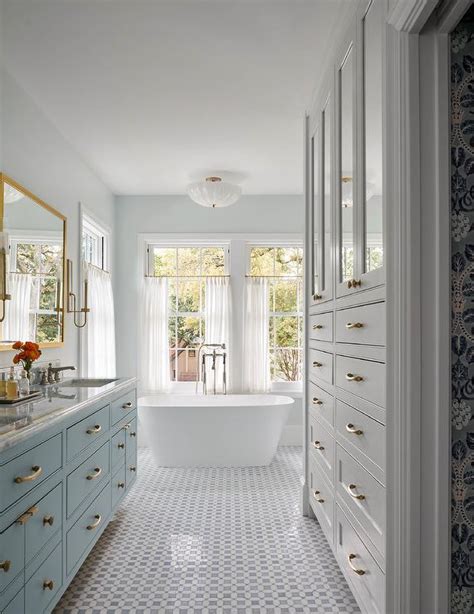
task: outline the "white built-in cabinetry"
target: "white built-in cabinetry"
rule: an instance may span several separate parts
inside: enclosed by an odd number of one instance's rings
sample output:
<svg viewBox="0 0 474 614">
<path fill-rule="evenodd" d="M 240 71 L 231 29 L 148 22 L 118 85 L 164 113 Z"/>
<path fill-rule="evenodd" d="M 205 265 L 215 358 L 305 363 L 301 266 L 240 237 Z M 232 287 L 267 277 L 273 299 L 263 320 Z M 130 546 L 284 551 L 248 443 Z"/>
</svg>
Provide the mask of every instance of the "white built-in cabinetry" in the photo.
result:
<svg viewBox="0 0 474 614">
<path fill-rule="evenodd" d="M 385 4 L 384 0 L 361 0 L 306 120 L 306 212 L 307 226 L 306 247 L 307 281 L 306 300 L 306 460 L 305 493 L 309 514 L 315 514 L 364 613 L 381 614 L 385 613 L 385 564 L 386 488 L 385 471 L 386 343 L 384 257 L 383 80 Z"/>
</svg>

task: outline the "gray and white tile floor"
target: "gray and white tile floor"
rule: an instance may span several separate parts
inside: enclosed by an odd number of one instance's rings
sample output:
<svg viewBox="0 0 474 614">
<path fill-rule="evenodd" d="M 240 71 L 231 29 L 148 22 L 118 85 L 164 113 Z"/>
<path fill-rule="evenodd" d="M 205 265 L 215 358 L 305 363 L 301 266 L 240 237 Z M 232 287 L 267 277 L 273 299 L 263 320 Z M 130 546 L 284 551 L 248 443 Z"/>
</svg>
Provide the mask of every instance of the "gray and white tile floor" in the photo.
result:
<svg viewBox="0 0 474 614">
<path fill-rule="evenodd" d="M 139 450 L 139 477 L 133 490 L 123 502 L 114 521 L 108 527 L 56 608 L 54 614 L 308 614 L 313 613 L 356 614 L 359 610 L 317 522 L 302 517 L 299 509 L 301 462 L 301 447 L 281 447 L 271 466 L 258 468 L 202 468 L 174 469 L 156 468 L 147 449 Z"/>
</svg>

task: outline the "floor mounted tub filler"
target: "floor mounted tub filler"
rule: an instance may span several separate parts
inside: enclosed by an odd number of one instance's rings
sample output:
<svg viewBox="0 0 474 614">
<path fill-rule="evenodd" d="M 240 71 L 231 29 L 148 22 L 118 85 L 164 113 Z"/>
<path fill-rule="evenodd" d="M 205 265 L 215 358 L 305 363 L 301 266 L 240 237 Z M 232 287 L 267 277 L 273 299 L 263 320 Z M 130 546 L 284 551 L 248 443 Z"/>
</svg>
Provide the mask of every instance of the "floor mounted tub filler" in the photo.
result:
<svg viewBox="0 0 474 614">
<path fill-rule="evenodd" d="M 274 457 L 291 406 L 294 402 L 294 398 L 269 394 L 257 394 L 203 395 L 199 396 L 170 394 L 143 396 L 138 402 L 139 410 L 140 433 L 150 449 L 157 465 L 167 467 L 211 466 L 224 467 L 269 465 Z"/>
</svg>

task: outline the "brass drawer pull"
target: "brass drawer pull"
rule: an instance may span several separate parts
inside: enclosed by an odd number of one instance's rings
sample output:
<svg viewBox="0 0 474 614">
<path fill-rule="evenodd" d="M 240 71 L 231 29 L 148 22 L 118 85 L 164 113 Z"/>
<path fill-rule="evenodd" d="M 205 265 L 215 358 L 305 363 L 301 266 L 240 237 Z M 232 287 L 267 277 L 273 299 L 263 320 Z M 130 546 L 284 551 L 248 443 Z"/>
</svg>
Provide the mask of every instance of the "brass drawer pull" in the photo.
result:
<svg viewBox="0 0 474 614">
<path fill-rule="evenodd" d="M 97 514 L 93 517 L 96 519 L 95 522 L 92 523 L 86 527 L 88 531 L 89 530 L 93 530 L 97 528 L 100 525 L 102 518 L 100 514 Z"/>
<path fill-rule="evenodd" d="M 132 407 L 132 402 L 127 402 L 122 405 L 123 410 L 124 409 L 127 409 Z"/>
<path fill-rule="evenodd" d="M 353 288 L 360 287 L 362 282 L 359 280 L 352 279 L 347 282 L 347 286 L 349 289 Z"/>
<path fill-rule="evenodd" d="M 87 429 L 87 434 L 95 434 L 100 432 L 102 428 L 101 425 L 96 425 L 92 428 Z"/>
<path fill-rule="evenodd" d="M 347 489 L 349 493 L 351 496 L 352 497 L 358 500 L 365 500 L 365 495 L 355 493 L 355 489 L 358 487 L 354 484 L 350 484 Z"/>
<path fill-rule="evenodd" d="M 345 377 L 347 381 L 360 382 L 361 382 L 365 379 L 362 376 L 353 374 L 351 373 L 347 373 Z"/>
<path fill-rule="evenodd" d="M 316 490 L 312 492 L 315 499 L 318 503 L 324 503 L 325 500 L 323 498 L 319 497 L 320 493 L 320 491 Z"/>
<path fill-rule="evenodd" d="M 312 330 L 319 330 L 323 329 L 323 325 L 319 324 L 314 324 L 312 328 L 314 329 Z"/>
<path fill-rule="evenodd" d="M 355 323 L 348 322 L 349 323 L 346 323 L 345 327 L 350 330 L 353 329 L 358 329 L 363 328 L 364 324 L 359 322 L 355 322 Z"/>
<path fill-rule="evenodd" d="M 96 473 L 87 475 L 86 478 L 88 480 L 92 480 L 97 478 L 101 475 L 102 471 L 102 468 L 98 467 L 97 466 L 94 470 L 94 472 Z"/>
<path fill-rule="evenodd" d="M 348 423 L 345 427 L 347 432 L 351 433 L 352 434 L 359 435 L 359 436 L 363 434 L 363 432 L 362 430 L 355 427 L 352 423 Z"/>
<path fill-rule="evenodd" d="M 353 572 L 360 576 L 365 575 L 366 572 L 364 570 L 357 568 L 353 565 L 352 561 L 357 558 L 357 554 L 349 554 L 348 557 L 348 562 L 350 567 Z"/>
<path fill-rule="evenodd" d="M 314 293 L 312 297 L 314 301 L 319 300 L 322 298 L 322 295 L 321 295 L 317 293 Z"/>
<path fill-rule="evenodd" d="M 125 483 L 123 482 L 118 482 L 117 487 L 119 488 L 123 488 L 125 487 Z"/>
<path fill-rule="evenodd" d="M 312 443 L 315 449 L 319 450 L 321 451 L 325 449 L 324 446 L 321 445 L 320 441 L 314 441 Z"/>
<path fill-rule="evenodd" d="M 136 467 L 134 466 L 130 466 L 129 469 L 131 472 L 136 472 Z"/>
<path fill-rule="evenodd" d="M 19 476 L 14 478 L 14 482 L 18 484 L 26 482 L 30 482 L 35 480 L 41 475 L 43 471 L 41 467 L 36 465 L 32 467 L 32 473 L 26 476 Z"/>
<path fill-rule="evenodd" d="M 117 444 L 117 446 L 119 449 L 123 449 L 125 448 L 125 444 L 122 442 L 121 442 Z"/>
<path fill-rule="evenodd" d="M 43 590 L 50 589 L 48 590 L 52 591 L 54 587 L 54 583 L 53 580 L 45 580 L 43 583 Z"/>
<path fill-rule="evenodd" d="M 48 515 L 43 518 L 43 524 L 45 527 L 48 523 L 49 526 L 53 526 L 54 520 L 54 516 Z"/>
<path fill-rule="evenodd" d="M 6 573 L 10 570 L 11 566 L 11 561 L 9 560 L 5 560 L 0 563 L 0 569 L 1 569 Z"/>
<path fill-rule="evenodd" d="M 123 429 L 128 430 L 130 427 L 131 425 L 132 424 L 128 423 L 124 425 L 123 428 Z"/>
<path fill-rule="evenodd" d="M 313 361 L 312 366 L 316 368 L 319 368 L 323 366 L 323 364 L 317 361 Z"/>
<path fill-rule="evenodd" d="M 323 403 L 323 401 L 322 401 L 316 397 L 313 397 L 312 402 L 313 405 L 322 405 Z"/>
<path fill-rule="evenodd" d="M 39 510 L 39 506 L 32 506 L 16 520 L 16 523 L 22 525 L 26 524 Z"/>
<path fill-rule="evenodd" d="M 136 437 L 136 432 L 130 432 L 130 437 Z"/>
</svg>

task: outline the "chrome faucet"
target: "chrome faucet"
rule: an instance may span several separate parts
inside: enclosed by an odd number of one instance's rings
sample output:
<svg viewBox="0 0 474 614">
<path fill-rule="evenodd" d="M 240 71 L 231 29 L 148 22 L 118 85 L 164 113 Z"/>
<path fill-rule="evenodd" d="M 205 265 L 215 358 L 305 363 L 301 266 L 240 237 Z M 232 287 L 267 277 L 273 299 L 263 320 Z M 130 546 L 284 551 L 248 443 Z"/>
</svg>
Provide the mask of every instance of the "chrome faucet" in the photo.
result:
<svg viewBox="0 0 474 614">
<path fill-rule="evenodd" d="M 217 394 L 217 359 L 222 358 L 222 393 L 227 394 L 226 358 L 227 355 L 225 343 L 217 344 L 205 343 L 201 339 L 198 351 L 198 372 L 196 382 L 196 394 L 198 391 L 199 382 L 202 382 L 203 394 L 209 394 L 209 391 L 207 377 L 207 369 L 206 360 L 208 357 L 212 358 L 211 371 L 213 371 L 213 395 Z M 206 348 L 212 350 L 211 352 L 204 351 Z"/>
<path fill-rule="evenodd" d="M 48 384 L 58 383 L 60 380 L 60 372 L 68 370 L 74 370 L 77 368 L 74 366 L 65 366 L 53 367 L 51 362 L 48 366 L 47 376 L 47 380 Z"/>
</svg>

